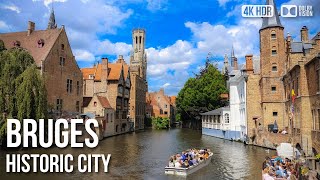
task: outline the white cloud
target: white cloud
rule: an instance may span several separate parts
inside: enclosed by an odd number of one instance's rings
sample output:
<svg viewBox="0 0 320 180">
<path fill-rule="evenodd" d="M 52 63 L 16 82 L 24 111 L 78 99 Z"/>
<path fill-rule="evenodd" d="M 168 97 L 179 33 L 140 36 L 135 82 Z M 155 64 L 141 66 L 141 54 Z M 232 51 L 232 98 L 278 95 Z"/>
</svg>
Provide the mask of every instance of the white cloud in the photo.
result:
<svg viewBox="0 0 320 180">
<path fill-rule="evenodd" d="M 166 83 L 161 87 L 165 88 L 171 85 L 170 83 Z"/>
<path fill-rule="evenodd" d="M 168 2 L 168 0 L 147 0 L 147 9 L 151 11 L 166 10 L 167 8 L 166 6 Z"/>
<path fill-rule="evenodd" d="M 10 26 L 6 24 L 6 22 L 0 20 L 0 30 L 5 31 L 6 31 L 10 29 L 9 27 Z"/>
<path fill-rule="evenodd" d="M 9 4 L 11 5 L 3 5 L 2 8 L 5 9 L 13 11 L 17 13 L 20 13 L 21 12 L 20 8 L 13 4 Z"/>
<path fill-rule="evenodd" d="M 74 53 L 76 60 L 80 61 L 84 61 L 91 62 L 95 60 L 95 58 L 93 54 L 85 50 L 76 49 L 73 53 Z"/>
<path fill-rule="evenodd" d="M 127 55 L 129 54 L 132 47 L 130 44 L 127 44 L 123 42 L 119 42 L 113 43 L 109 40 L 105 40 L 101 42 L 98 45 L 96 53 L 98 54 L 102 54 L 119 55 Z"/>
</svg>

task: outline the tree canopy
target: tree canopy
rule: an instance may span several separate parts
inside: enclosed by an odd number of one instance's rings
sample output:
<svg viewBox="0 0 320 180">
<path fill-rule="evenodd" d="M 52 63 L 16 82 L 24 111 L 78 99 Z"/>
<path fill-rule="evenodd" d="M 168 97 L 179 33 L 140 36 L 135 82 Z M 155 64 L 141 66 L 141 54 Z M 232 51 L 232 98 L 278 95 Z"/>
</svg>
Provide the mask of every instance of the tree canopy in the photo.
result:
<svg viewBox="0 0 320 180">
<path fill-rule="evenodd" d="M 177 109 L 185 126 L 187 122 L 190 122 L 193 128 L 199 128 L 199 122 L 200 117 L 199 113 L 209 111 L 226 105 L 226 102 L 221 99 L 220 95 L 227 92 L 226 82 L 225 78 L 215 66 L 210 63 L 206 62 L 205 68 L 201 70 L 199 74 L 196 74 L 196 78 L 189 78 L 183 87 L 178 94 L 176 102 Z"/>
<path fill-rule="evenodd" d="M 47 100 L 46 91 L 44 83 L 43 78 L 40 74 L 40 72 L 35 64 L 33 57 L 25 50 L 21 48 L 14 48 L 6 50 L 3 41 L 0 40 L 0 114 L 0 141 L 5 134 L 6 118 L 17 118 L 21 120 L 25 118 L 37 119 L 42 118 L 46 118 L 47 112 Z"/>
</svg>

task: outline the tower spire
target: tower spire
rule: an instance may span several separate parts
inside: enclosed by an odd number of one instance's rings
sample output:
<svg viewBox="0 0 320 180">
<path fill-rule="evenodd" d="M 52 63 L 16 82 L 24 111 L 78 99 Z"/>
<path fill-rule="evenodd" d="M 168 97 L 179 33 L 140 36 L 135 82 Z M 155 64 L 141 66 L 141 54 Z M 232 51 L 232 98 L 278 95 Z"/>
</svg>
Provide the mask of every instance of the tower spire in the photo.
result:
<svg viewBox="0 0 320 180">
<path fill-rule="evenodd" d="M 229 55 L 225 54 L 224 59 L 224 65 L 222 69 L 222 74 L 226 74 L 227 73 L 229 64 L 228 60 L 228 56 Z"/>
<path fill-rule="evenodd" d="M 47 29 L 56 29 L 57 27 L 57 25 L 55 21 L 55 16 L 53 6 L 52 4 L 51 12 L 49 20 Z"/>
<path fill-rule="evenodd" d="M 273 6 L 274 10 L 274 13 L 272 17 L 264 17 L 262 22 L 262 26 L 260 30 L 270 27 L 283 27 L 280 21 L 279 15 L 274 0 L 267 0 L 266 3 L 266 5 L 270 5 Z"/>
<path fill-rule="evenodd" d="M 231 55 L 231 65 L 233 68 L 234 65 L 234 61 L 235 57 L 234 48 L 232 44 Z"/>
</svg>

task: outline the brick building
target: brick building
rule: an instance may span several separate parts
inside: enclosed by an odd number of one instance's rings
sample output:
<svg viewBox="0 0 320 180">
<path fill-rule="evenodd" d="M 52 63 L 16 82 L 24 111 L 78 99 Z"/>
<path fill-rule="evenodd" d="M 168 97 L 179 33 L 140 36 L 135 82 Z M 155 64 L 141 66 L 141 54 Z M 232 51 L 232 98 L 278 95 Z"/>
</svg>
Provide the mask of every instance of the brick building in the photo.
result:
<svg viewBox="0 0 320 180">
<path fill-rule="evenodd" d="M 54 11 L 52 10 L 49 21 L 47 30 L 36 30 L 34 22 L 29 21 L 27 31 L 8 33 L 1 33 L 0 38 L 4 43 L 7 49 L 15 47 L 19 47 L 24 49 L 30 53 L 44 78 L 46 87 L 48 104 L 51 111 L 57 116 L 61 116 L 79 113 L 81 111 L 82 97 L 82 74 L 73 55 L 64 26 L 58 29 L 55 20 Z"/>
<path fill-rule="evenodd" d="M 125 62 L 122 56 L 120 55 L 118 60 L 114 63 L 109 63 L 107 58 L 102 58 L 101 64 L 96 65 L 91 68 L 85 68 L 81 69 L 83 76 L 83 90 L 84 102 L 90 102 L 92 98 L 96 95 L 105 98 L 114 112 L 114 116 L 111 112 L 110 115 L 114 117 L 109 120 L 114 120 L 114 134 L 121 134 L 132 130 L 132 125 L 129 121 L 128 116 L 129 107 L 130 89 L 131 84 L 130 80 L 129 67 Z M 101 108 L 95 107 L 97 108 L 88 107 L 89 103 L 83 104 L 84 110 L 97 113 Z M 104 113 L 105 121 L 106 123 L 107 119 L 108 113 Z M 96 109 L 95 111 L 92 109 Z"/>
<path fill-rule="evenodd" d="M 136 29 L 132 31 L 133 47 L 131 54 L 130 63 L 130 76 L 131 80 L 130 101 L 130 108 L 129 115 L 130 119 L 134 122 L 134 126 L 135 130 L 144 129 L 144 121 L 146 113 L 146 93 L 148 88 L 146 76 L 147 74 L 147 59 L 145 49 L 145 41 L 146 35 L 145 30 L 141 29 Z"/>
<path fill-rule="evenodd" d="M 146 101 L 147 105 L 147 116 L 152 117 L 160 117 L 169 118 L 170 120 L 170 124 L 173 124 L 175 121 L 175 106 L 176 108 L 175 103 L 176 98 L 175 96 L 171 96 L 171 97 L 164 94 L 164 89 L 162 88 L 157 92 L 147 93 Z"/>
<path fill-rule="evenodd" d="M 278 144 L 282 142 L 289 142 L 304 150 L 303 151 L 308 154 L 312 154 L 312 152 L 320 152 L 319 145 L 320 139 L 319 116 L 320 112 L 319 95 L 319 68 L 320 36 L 319 32 L 314 38 L 309 39 L 308 34 L 308 28 L 304 26 L 301 30 L 301 41 L 293 41 L 290 34 L 284 37 L 284 29 L 278 16 L 263 18 L 263 22 L 260 31 L 260 73 L 251 72 L 251 68 L 252 60 L 250 56 L 246 56 L 246 66 L 248 75 L 247 86 L 247 100 L 248 134 L 253 144 L 265 146 L 274 148 Z M 273 134 L 268 131 L 268 127 L 272 126 L 276 122 L 279 130 L 286 130 L 289 134 Z M 275 14 L 277 14 L 276 7 L 273 0 L 268 0 L 266 4 L 274 6 Z"/>
</svg>

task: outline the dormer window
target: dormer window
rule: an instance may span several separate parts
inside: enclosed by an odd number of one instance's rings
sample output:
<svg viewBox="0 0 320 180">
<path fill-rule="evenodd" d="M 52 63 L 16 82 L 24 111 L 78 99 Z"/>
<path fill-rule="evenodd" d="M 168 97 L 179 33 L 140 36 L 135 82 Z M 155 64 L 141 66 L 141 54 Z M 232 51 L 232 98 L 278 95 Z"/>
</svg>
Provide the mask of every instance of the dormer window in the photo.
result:
<svg viewBox="0 0 320 180">
<path fill-rule="evenodd" d="M 93 74 L 89 74 L 89 79 L 94 79 L 94 75 Z"/>
<path fill-rule="evenodd" d="M 13 47 L 20 47 L 21 45 L 20 41 L 16 41 L 18 40 L 14 41 L 13 45 L 15 46 Z"/>
<path fill-rule="evenodd" d="M 44 40 L 43 39 L 39 39 L 38 42 L 38 48 L 42 48 L 44 45 Z"/>
<path fill-rule="evenodd" d="M 63 52 L 65 48 L 64 44 L 61 44 L 61 49 Z"/>
</svg>

